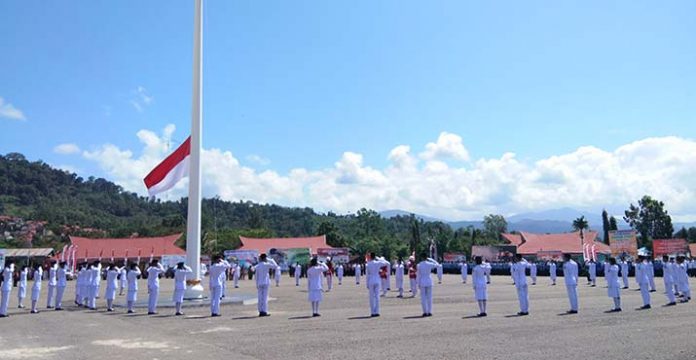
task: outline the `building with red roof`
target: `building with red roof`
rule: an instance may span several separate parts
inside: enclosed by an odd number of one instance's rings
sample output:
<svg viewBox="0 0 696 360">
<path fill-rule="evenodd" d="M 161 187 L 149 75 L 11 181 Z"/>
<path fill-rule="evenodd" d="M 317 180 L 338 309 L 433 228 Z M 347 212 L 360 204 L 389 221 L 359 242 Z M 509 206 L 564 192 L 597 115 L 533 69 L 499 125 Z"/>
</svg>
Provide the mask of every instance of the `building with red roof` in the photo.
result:
<svg viewBox="0 0 696 360">
<path fill-rule="evenodd" d="M 559 251 L 565 253 L 569 253 L 574 256 L 579 256 L 583 254 L 583 243 L 581 240 L 579 231 L 577 232 L 550 234 L 537 234 L 525 232 L 521 232 L 518 234 L 502 234 L 502 236 L 512 244 L 517 246 L 517 252 L 525 256 L 534 256 L 541 251 Z M 584 231 L 584 243 L 594 247 L 595 253 L 610 254 L 610 247 L 602 242 L 596 241 L 598 233 L 594 231 Z"/>
<path fill-rule="evenodd" d="M 309 248 L 311 254 L 316 255 L 319 248 L 333 248 L 327 245 L 325 235 L 320 236 L 289 238 L 249 238 L 240 236 L 240 240 L 243 245 L 237 250 L 255 250 L 261 253 L 267 253 L 270 249 Z"/>
<path fill-rule="evenodd" d="M 90 238 L 74 236 L 69 237 L 71 246 L 76 246 L 75 258 L 81 261 L 88 260 L 108 259 L 112 257 L 112 252 L 114 258 L 120 260 L 127 258 L 131 261 L 135 261 L 139 257 L 142 259 L 149 259 L 151 256 L 156 259 L 160 259 L 164 255 L 186 255 L 186 251 L 174 244 L 182 235 L 182 233 L 158 237 L 107 238 Z M 61 257 L 58 253 L 57 257 Z"/>
</svg>

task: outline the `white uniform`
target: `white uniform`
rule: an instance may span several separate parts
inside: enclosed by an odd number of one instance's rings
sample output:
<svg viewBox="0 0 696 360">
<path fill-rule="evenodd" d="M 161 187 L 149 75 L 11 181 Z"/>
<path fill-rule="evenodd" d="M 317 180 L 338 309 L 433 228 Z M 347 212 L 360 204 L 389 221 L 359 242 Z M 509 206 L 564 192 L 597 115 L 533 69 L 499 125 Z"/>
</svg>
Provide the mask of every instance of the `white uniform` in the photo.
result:
<svg viewBox="0 0 696 360">
<path fill-rule="evenodd" d="M 521 261 L 516 262 L 512 264 L 511 269 L 513 279 L 517 292 L 519 302 L 520 306 L 520 312 L 525 314 L 529 312 L 528 287 L 526 276 L 526 269 L 530 267 L 530 265 L 526 260 L 522 259 Z"/>
<path fill-rule="evenodd" d="M 391 262 L 387 268 L 386 279 L 386 289 L 383 289 L 383 290 L 389 291 L 391 290 Z"/>
<path fill-rule="evenodd" d="M 687 270 L 688 270 L 688 266 L 685 262 L 676 266 L 676 280 L 679 289 L 682 295 L 683 295 L 684 301 L 688 301 L 691 297 L 690 288 Z"/>
<path fill-rule="evenodd" d="M 57 278 L 56 295 L 55 306 L 56 310 L 62 310 L 62 302 L 65 290 L 67 286 L 67 276 L 72 274 L 67 267 L 62 267 L 57 270 Z"/>
<path fill-rule="evenodd" d="M 404 264 L 398 262 L 392 266 L 395 272 L 395 285 L 399 293 L 398 297 L 403 297 L 403 293 L 404 271 Z"/>
<path fill-rule="evenodd" d="M 47 284 L 47 303 L 46 307 L 51 308 L 55 306 L 55 292 L 57 283 L 57 279 L 56 279 L 58 267 L 57 264 L 53 264 L 48 270 L 49 274 Z"/>
<path fill-rule="evenodd" d="M 127 286 L 128 282 L 127 277 L 127 270 L 125 265 L 120 271 L 119 275 L 120 281 L 120 294 L 122 295 L 123 292 L 127 290 Z"/>
<path fill-rule="evenodd" d="M 88 271 L 88 278 L 89 300 L 88 307 L 93 310 L 96 309 L 96 299 L 99 295 L 98 293 L 99 285 L 101 281 L 101 273 L 102 267 L 100 263 L 96 266 L 92 265 Z"/>
<path fill-rule="evenodd" d="M 629 266 L 628 262 L 624 261 L 621 261 L 620 264 L 621 273 L 623 285 L 623 288 L 628 288 L 629 286 L 628 274 L 629 272 Z"/>
<path fill-rule="evenodd" d="M 116 296 L 116 291 L 118 287 L 118 275 L 120 274 L 120 270 L 121 269 L 117 268 L 107 270 L 106 284 L 105 291 L 105 299 L 108 301 L 113 301 Z"/>
<path fill-rule="evenodd" d="M 7 316 L 9 303 L 11 292 L 13 286 L 13 282 L 14 264 L 12 264 L 3 268 L 3 281 L 2 286 L 0 289 L 1 294 L 0 305 L 0 316 Z"/>
<path fill-rule="evenodd" d="M 265 262 L 261 262 L 254 266 L 252 270 L 256 272 L 256 280 L 258 300 L 257 304 L 258 310 L 260 314 L 267 314 L 268 306 L 268 297 L 269 293 L 270 277 L 269 273 L 271 269 L 277 268 L 277 263 L 272 259 L 268 258 Z"/>
<path fill-rule="evenodd" d="M 531 263 L 530 268 L 530 276 L 532 280 L 532 285 L 536 285 L 537 277 L 537 264 L 535 263 Z"/>
<path fill-rule="evenodd" d="M 556 285 L 557 273 L 557 266 L 555 262 L 550 262 L 549 265 L 549 269 L 550 275 L 551 285 Z"/>
<path fill-rule="evenodd" d="M 572 259 L 564 263 L 563 267 L 564 275 L 564 279 L 569 300 L 570 304 L 570 311 L 578 311 L 578 298 L 577 294 L 578 272 L 578 264 Z"/>
<path fill-rule="evenodd" d="M 274 278 L 276 286 L 277 287 L 279 286 L 282 274 L 280 266 L 277 266 L 274 272 Z"/>
<path fill-rule="evenodd" d="M 31 312 L 34 313 L 38 312 L 37 303 L 40 297 L 41 288 L 42 284 L 43 268 L 39 267 L 33 272 L 33 283 L 31 297 L 32 303 L 32 307 Z"/>
<path fill-rule="evenodd" d="M 426 259 L 417 264 L 417 279 L 419 288 L 421 292 L 421 303 L 424 316 L 425 315 L 432 315 L 432 287 L 433 285 L 431 276 L 433 269 L 441 269 L 441 264 L 430 258 Z"/>
<path fill-rule="evenodd" d="M 361 277 L 362 269 L 360 264 L 356 264 L 355 266 L 354 264 L 355 277 L 356 285 L 359 285 Z"/>
<path fill-rule="evenodd" d="M 26 268 L 19 272 L 18 291 L 18 305 L 20 308 L 24 308 L 23 301 L 26 297 L 27 288 L 28 280 L 27 282 L 28 274 L 28 268 Z"/>
<path fill-rule="evenodd" d="M 674 291 L 675 275 L 675 264 L 670 262 L 664 262 L 663 265 L 663 280 L 665 288 L 665 293 L 669 304 L 673 304 L 676 303 L 676 299 Z"/>
<path fill-rule="evenodd" d="M 387 267 L 391 264 L 382 258 L 376 258 L 366 263 L 366 267 L 367 287 L 369 291 L 369 298 L 371 313 L 371 315 L 379 315 L 380 312 L 379 299 L 380 286 L 381 280 L 379 272 L 382 267 Z M 356 268 L 356 280 L 359 285 L 359 276 Z"/>
<path fill-rule="evenodd" d="M 323 295 L 322 280 L 325 272 L 329 270 L 328 266 L 323 263 L 319 263 L 315 266 L 307 268 L 308 299 L 311 303 L 312 307 L 312 311 L 313 315 L 317 315 L 319 308 L 319 304 L 322 300 Z"/>
<path fill-rule="evenodd" d="M 462 281 L 465 285 L 467 282 L 467 280 L 468 266 L 466 262 L 462 262 L 460 266 L 460 270 Z"/>
<path fill-rule="evenodd" d="M 159 274 L 166 272 L 162 265 L 158 263 L 156 267 L 155 266 L 151 266 L 146 270 L 148 274 L 147 285 L 148 283 L 148 314 L 152 314 L 156 313 L 160 287 L 159 282 Z"/>
<path fill-rule="evenodd" d="M 296 286 L 299 286 L 300 279 L 301 275 L 302 269 L 301 265 L 299 263 L 295 265 L 294 276 L 296 284 Z"/>
<path fill-rule="evenodd" d="M 617 310 L 621 308 L 620 301 L 620 294 L 619 269 L 619 265 L 609 265 L 604 267 L 606 268 L 605 276 L 608 286 L 608 296 L 614 300 L 614 309 Z"/>
<path fill-rule="evenodd" d="M 233 278 L 234 283 L 234 287 L 237 288 L 239 287 L 239 280 L 241 276 L 241 268 L 237 263 L 234 267 Z"/>
<path fill-rule="evenodd" d="M 643 302 L 643 306 L 650 306 L 650 296 L 648 268 L 647 261 L 635 264 L 635 272 L 636 280 L 639 286 Z"/>
<path fill-rule="evenodd" d="M 128 290 L 127 297 L 127 301 L 128 311 L 131 312 L 133 311 L 133 305 L 136 300 L 137 302 L 138 282 L 138 278 L 141 274 L 141 270 L 137 267 L 133 268 L 135 269 L 127 271 Z"/>
<path fill-rule="evenodd" d="M 223 277 L 225 272 L 231 267 L 229 263 L 222 259 L 220 262 L 213 264 L 208 268 L 209 274 L 209 285 L 211 314 L 215 316 L 220 315 L 220 300 L 222 295 Z"/>
<path fill-rule="evenodd" d="M 646 265 L 647 265 L 647 272 L 649 283 L 649 287 L 651 292 L 652 292 L 656 291 L 656 287 L 654 279 L 655 277 L 654 269 L 654 265 L 652 261 L 648 261 Z"/>
<path fill-rule="evenodd" d="M 338 284 L 341 285 L 342 285 L 342 281 L 344 274 L 344 268 L 342 264 L 339 264 L 336 271 L 337 271 Z"/>
<path fill-rule="evenodd" d="M 488 296 L 487 295 L 487 282 L 486 275 L 489 267 L 491 266 L 483 262 L 481 265 L 475 265 L 472 271 L 473 287 L 475 295 L 475 299 L 478 301 L 486 301 Z"/>
<path fill-rule="evenodd" d="M 596 263 L 594 262 L 589 262 L 588 265 L 588 269 L 591 286 L 596 286 Z"/>
<path fill-rule="evenodd" d="M 186 288 L 186 281 L 188 276 L 192 273 L 192 269 L 188 266 L 184 265 L 183 269 L 176 268 L 174 272 L 174 291 L 172 300 L 175 304 L 183 302 L 184 295 Z"/>
<path fill-rule="evenodd" d="M 438 264 L 437 269 L 436 267 L 438 282 L 440 284 L 442 283 L 443 273 L 443 268 L 442 264 Z"/>
</svg>

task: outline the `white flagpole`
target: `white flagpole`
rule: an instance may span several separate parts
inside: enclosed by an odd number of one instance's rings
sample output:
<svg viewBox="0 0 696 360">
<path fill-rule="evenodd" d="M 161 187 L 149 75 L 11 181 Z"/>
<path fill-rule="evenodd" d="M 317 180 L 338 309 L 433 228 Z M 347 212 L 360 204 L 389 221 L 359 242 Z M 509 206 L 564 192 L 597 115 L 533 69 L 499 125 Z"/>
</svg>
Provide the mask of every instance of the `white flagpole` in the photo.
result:
<svg viewBox="0 0 696 360">
<path fill-rule="evenodd" d="M 200 160 L 202 141 L 202 77 L 203 73 L 202 62 L 203 18 L 203 0 L 195 0 L 194 35 L 193 64 L 192 107 L 191 148 L 190 156 L 188 210 L 187 225 L 187 250 L 186 261 L 193 271 L 192 278 L 194 282 L 187 290 L 186 299 L 192 299 L 202 298 L 204 289 L 200 283 L 201 220 L 201 165 Z"/>
</svg>

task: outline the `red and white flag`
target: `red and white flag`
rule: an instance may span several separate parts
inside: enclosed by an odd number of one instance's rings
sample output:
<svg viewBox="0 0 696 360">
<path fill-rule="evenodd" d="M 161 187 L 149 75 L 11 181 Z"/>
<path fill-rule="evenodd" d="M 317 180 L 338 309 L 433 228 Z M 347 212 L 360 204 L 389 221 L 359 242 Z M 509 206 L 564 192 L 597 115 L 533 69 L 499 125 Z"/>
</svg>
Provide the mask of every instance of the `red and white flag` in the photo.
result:
<svg viewBox="0 0 696 360">
<path fill-rule="evenodd" d="M 170 189 L 180 180 L 189 174 L 189 162 L 191 147 L 189 136 L 177 149 L 159 164 L 144 178 L 144 182 L 148 190 L 149 195 L 152 196 Z"/>
</svg>

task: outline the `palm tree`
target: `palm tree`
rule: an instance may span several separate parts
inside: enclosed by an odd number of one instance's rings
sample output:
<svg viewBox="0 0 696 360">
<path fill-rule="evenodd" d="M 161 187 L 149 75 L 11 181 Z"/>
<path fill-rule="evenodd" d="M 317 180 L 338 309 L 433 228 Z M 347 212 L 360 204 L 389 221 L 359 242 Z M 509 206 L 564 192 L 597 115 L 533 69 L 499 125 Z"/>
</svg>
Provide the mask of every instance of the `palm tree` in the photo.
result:
<svg viewBox="0 0 696 360">
<path fill-rule="evenodd" d="M 581 243 L 581 247 L 584 243 L 584 230 L 589 229 L 588 222 L 583 215 L 581 217 L 574 220 L 572 226 L 575 231 L 579 231 L 580 233 Z"/>
</svg>

